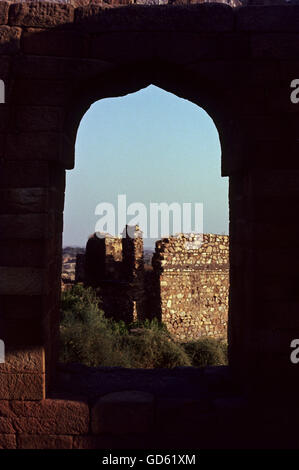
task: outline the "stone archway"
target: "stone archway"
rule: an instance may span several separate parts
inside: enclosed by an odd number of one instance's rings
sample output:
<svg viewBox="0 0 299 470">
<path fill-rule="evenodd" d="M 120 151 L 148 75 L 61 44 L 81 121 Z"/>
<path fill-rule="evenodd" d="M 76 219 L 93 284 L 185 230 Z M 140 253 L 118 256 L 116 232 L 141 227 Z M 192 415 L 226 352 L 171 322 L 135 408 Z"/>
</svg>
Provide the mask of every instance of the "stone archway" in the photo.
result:
<svg viewBox="0 0 299 470">
<path fill-rule="evenodd" d="M 7 362 L 0 365 L 0 399 L 39 400 L 45 398 L 45 390 L 56 361 L 56 343 L 59 318 L 59 299 L 62 221 L 65 169 L 73 166 L 74 142 L 79 121 L 90 104 L 101 97 L 116 96 L 137 90 L 151 83 L 200 105 L 211 115 L 218 129 L 222 148 L 222 174 L 230 177 L 230 318 L 229 322 L 230 362 L 238 380 L 267 389 L 275 384 L 278 372 L 281 380 L 279 391 L 289 392 L 297 376 L 296 367 L 289 361 L 290 341 L 299 335 L 297 313 L 298 302 L 296 250 L 290 252 L 290 246 L 296 246 L 299 230 L 295 215 L 298 205 L 299 165 L 297 155 L 297 107 L 290 100 L 290 83 L 298 72 L 298 5 L 269 7 L 266 14 L 264 7 L 244 7 L 234 10 L 227 5 L 213 4 L 177 6 L 103 8 L 94 5 L 75 8 L 69 5 L 36 3 L 8 4 L 0 2 L 0 67 L 6 90 L 6 104 L 0 105 L 1 209 L 0 222 L 1 332 L 7 348 Z M 277 212 L 283 224 L 277 226 Z"/>
</svg>

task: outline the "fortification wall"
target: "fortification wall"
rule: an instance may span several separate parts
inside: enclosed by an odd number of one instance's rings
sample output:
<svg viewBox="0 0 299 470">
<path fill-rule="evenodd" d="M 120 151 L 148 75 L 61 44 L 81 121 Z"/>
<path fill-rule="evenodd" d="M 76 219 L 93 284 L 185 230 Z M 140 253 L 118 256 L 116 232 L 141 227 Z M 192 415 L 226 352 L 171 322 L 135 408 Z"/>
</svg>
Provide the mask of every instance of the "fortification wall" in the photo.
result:
<svg viewBox="0 0 299 470">
<path fill-rule="evenodd" d="M 219 338 L 226 337 L 228 309 L 229 279 L 229 241 L 228 236 L 220 235 L 204 234 L 202 238 L 198 236 L 187 236 L 171 237 L 157 242 L 155 254 L 153 260 L 153 266 L 160 283 L 160 299 L 161 319 L 166 324 L 169 331 L 178 339 L 183 341 L 197 338 L 201 336 L 210 336 Z"/>
</svg>

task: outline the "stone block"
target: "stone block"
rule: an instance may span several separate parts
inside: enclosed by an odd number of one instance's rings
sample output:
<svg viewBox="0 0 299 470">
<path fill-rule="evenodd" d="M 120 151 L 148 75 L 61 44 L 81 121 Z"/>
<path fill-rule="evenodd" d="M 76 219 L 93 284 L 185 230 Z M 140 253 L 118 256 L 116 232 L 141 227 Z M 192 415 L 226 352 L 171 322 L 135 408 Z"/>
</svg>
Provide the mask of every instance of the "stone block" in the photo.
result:
<svg viewBox="0 0 299 470">
<path fill-rule="evenodd" d="M 129 391 L 116 392 L 105 395 L 100 398 L 92 409 L 91 426 L 94 434 L 105 433 L 117 434 L 138 433 L 144 433 L 150 431 L 153 425 L 154 399 L 153 395 L 145 392 L 129 390 Z"/>
<path fill-rule="evenodd" d="M 91 43 L 91 57 L 99 59 L 104 62 L 117 63 L 126 63 L 153 59 L 156 42 L 152 34 L 141 32 L 111 32 L 109 33 L 102 33 L 94 38 Z"/>
<path fill-rule="evenodd" d="M 0 267 L 0 295 L 27 295 L 37 295 L 45 293 L 47 290 L 46 275 L 45 270 L 36 268 L 18 267 Z"/>
<path fill-rule="evenodd" d="M 237 30 L 259 32 L 265 33 L 272 32 L 298 32 L 299 12 L 299 5 L 286 5 L 276 5 L 272 7 L 260 5 L 258 8 L 254 6 L 250 7 L 250 6 L 237 9 L 235 13 L 236 19 L 236 26 Z"/>
<path fill-rule="evenodd" d="M 251 171 L 248 177 L 248 181 L 250 193 L 255 197 L 280 197 L 281 195 L 282 188 L 284 188 L 284 196 L 287 196 L 291 199 L 299 197 L 299 170 L 274 170 L 268 169 L 265 171 Z"/>
<path fill-rule="evenodd" d="M 59 79 L 55 80 L 23 79 L 15 79 L 14 86 L 13 100 L 17 105 L 48 106 L 63 106 L 69 97 L 70 83 L 65 81 L 61 75 Z"/>
<path fill-rule="evenodd" d="M 29 133 L 10 134 L 7 136 L 6 155 L 8 159 L 16 160 L 17 159 L 32 160 L 33 156 L 37 160 L 59 161 L 60 155 L 60 133 L 28 132 Z"/>
<path fill-rule="evenodd" d="M 12 420 L 17 432 L 29 434 L 43 435 L 77 435 L 89 433 L 89 408 L 87 403 L 73 400 L 46 399 L 38 402 L 28 401 L 13 401 L 10 406 L 12 413 Z"/>
<path fill-rule="evenodd" d="M 12 4 L 9 11 L 9 24 L 19 26 L 45 28 L 58 26 L 62 24 L 72 23 L 74 18 L 74 7 L 67 4 L 46 2 L 40 1 L 41 2 L 19 3 Z"/>
<path fill-rule="evenodd" d="M 42 347 L 38 347 L 34 348 L 33 347 L 21 348 L 20 349 L 14 348 L 11 350 L 6 346 L 5 355 L 5 363 L 0 364 L 0 373 L 10 373 L 14 374 L 27 373 L 36 373 L 45 374 L 45 362 L 44 351 Z M 1 415 L 1 407 L 0 409 L 0 417 Z"/>
<path fill-rule="evenodd" d="M 40 188 L 49 186 L 50 182 L 50 171 L 48 162 L 34 161 L 22 161 L 19 160 L 15 161 L 4 161 L 0 162 L 0 184 L 1 188 L 21 188 L 36 187 Z"/>
<path fill-rule="evenodd" d="M 15 431 L 13 427 L 12 423 L 10 419 L 6 417 L 0 417 L 0 435 L 3 434 L 14 434 Z"/>
<path fill-rule="evenodd" d="M 115 9 L 107 8 L 102 8 L 96 5 L 91 5 L 76 9 L 75 22 L 86 28 L 90 31 L 98 32 L 105 31 L 127 31 L 131 30 L 140 31 L 175 31 L 179 32 L 226 31 L 233 31 L 234 16 L 233 11 L 228 5 L 214 4 L 203 4 L 201 5 L 190 5 L 188 9 L 183 6 L 178 6 L 174 8 L 172 6 L 156 5 L 150 7 L 141 5 L 132 5 L 125 7 Z"/>
<path fill-rule="evenodd" d="M 49 208 L 49 193 L 47 189 L 43 188 L 21 188 L 13 189 L 8 189 L 0 190 L 0 213 L 5 214 L 15 214 L 36 213 L 40 213 L 47 212 Z"/>
<path fill-rule="evenodd" d="M 238 35 L 229 33 L 225 34 L 221 34 L 221 41 L 218 33 L 194 33 L 182 32 L 178 34 L 175 32 L 112 32 L 99 35 L 93 40 L 91 48 L 93 57 L 106 61 L 123 63 L 147 60 L 160 59 L 168 60 L 172 63 L 193 63 L 200 60 L 209 59 L 228 59 L 242 57 L 242 59 L 249 56 L 249 38 L 245 35 Z"/>
<path fill-rule="evenodd" d="M 270 33 L 266 34 L 258 33 L 254 33 L 251 37 L 251 54 L 254 59 L 269 59 L 288 60 L 292 59 L 296 60 L 298 58 L 299 48 L 299 34 L 293 33 Z"/>
<path fill-rule="evenodd" d="M 110 449 L 143 449 L 150 448 L 152 436 L 151 434 L 147 434 L 139 433 L 140 434 L 116 435 L 103 434 L 101 435 L 90 435 L 74 436 L 73 441 L 73 449 L 101 449 L 105 450 Z"/>
<path fill-rule="evenodd" d="M 232 59 L 218 59 L 212 60 L 200 60 L 198 63 L 186 65 L 184 69 L 192 75 L 193 80 L 205 82 L 208 81 L 215 84 L 218 88 L 223 88 L 224 90 L 233 85 L 237 86 L 241 83 L 246 83 L 246 87 L 248 86 L 267 85 L 271 82 L 279 82 L 281 79 L 281 73 L 279 64 L 275 60 L 264 62 L 256 62 L 248 60 L 237 61 Z M 219 76 L 222 79 L 219 81 Z M 231 53 L 234 54 L 233 50 Z"/>
<path fill-rule="evenodd" d="M 39 435 L 23 434 L 18 435 L 18 449 L 72 449 L 72 444 L 73 438 L 72 436 L 54 435 Z"/>
<path fill-rule="evenodd" d="M 4 1 L 3 0 L 0 4 L 0 25 L 5 25 L 8 23 L 8 19 L 9 3 Z"/>
<path fill-rule="evenodd" d="M 45 374 L 33 374 L 29 373 L 23 374 L 1 373 L 1 369 L 0 368 L 0 400 L 42 400 L 45 396 Z"/>
<path fill-rule="evenodd" d="M 44 106 L 39 107 L 31 106 L 21 106 L 16 108 L 14 115 L 15 119 L 15 130 L 29 132 L 34 131 L 32 132 L 41 131 L 54 132 L 60 130 L 62 123 L 62 112 L 61 108 L 49 107 Z"/>
<path fill-rule="evenodd" d="M 192 399 L 181 399 L 173 398 L 171 399 L 159 399 L 157 404 L 156 415 L 156 424 L 157 428 L 160 432 L 167 433 L 172 432 L 176 433 L 182 431 L 186 434 L 197 432 L 202 426 L 207 425 L 209 421 L 213 421 L 213 417 L 211 413 L 209 416 L 209 403 L 205 398 L 196 400 Z"/>
<path fill-rule="evenodd" d="M 39 239 L 48 239 L 52 237 L 55 231 L 55 226 L 54 215 L 51 216 L 47 214 L 21 214 L 17 216 L 10 214 L 8 215 L 0 215 L 0 239 L 30 239 L 34 240 Z"/>
<path fill-rule="evenodd" d="M 23 33 L 22 40 L 22 49 L 25 54 L 32 55 L 64 57 L 88 57 L 89 53 L 89 36 L 73 31 L 55 31 L 51 30 L 43 31 L 29 28 L 26 32 Z"/>
<path fill-rule="evenodd" d="M 15 63 L 14 70 L 15 77 L 29 79 L 48 79 L 61 80 L 62 76 L 66 80 L 77 78 L 81 79 L 83 76 L 85 80 L 89 77 L 98 78 L 100 74 L 116 71 L 116 66 L 108 62 L 87 58 L 54 57 L 34 56 L 23 56 Z"/>
<path fill-rule="evenodd" d="M 0 434 L 0 449 L 16 449 L 17 445 L 16 440 L 16 434 Z"/>
<path fill-rule="evenodd" d="M 299 326 L 298 310 L 299 306 L 299 301 L 268 301 L 263 302 L 260 306 L 260 311 L 261 313 L 257 315 L 257 320 L 261 328 L 267 328 L 270 324 L 272 329 L 283 329 L 287 324 L 289 329 L 293 328 L 298 330 Z"/>
<path fill-rule="evenodd" d="M 18 28 L 6 26 L 0 26 L 0 54 L 15 54 L 19 52 L 20 48 L 20 42 L 21 32 L 22 32 L 21 28 Z"/>
<path fill-rule="evenodd" d="M 1 311 L 5 315 L 11 316 L 12 315 L 23 317 L 34 318 L 38 318 L 41 312 L 44 308 L 48 309 L 53 307 L 53 296 L 51 292 L 49 295 L 39 296 L 24 295 L 18 296 L 2 295 L 0 298 Z"/>
</svg>

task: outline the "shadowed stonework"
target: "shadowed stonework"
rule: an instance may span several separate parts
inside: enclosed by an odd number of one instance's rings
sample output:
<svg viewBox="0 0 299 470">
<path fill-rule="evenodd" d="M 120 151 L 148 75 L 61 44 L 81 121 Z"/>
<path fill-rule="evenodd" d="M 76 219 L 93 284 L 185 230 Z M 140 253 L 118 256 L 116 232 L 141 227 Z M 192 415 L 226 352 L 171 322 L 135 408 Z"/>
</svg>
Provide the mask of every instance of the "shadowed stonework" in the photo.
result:
<svg viewBox="0 0 299 470">
<path fill-rule="evenodd" d="M 77 281 L 98 289 L 105 315 L 117 321 L 122 320 L 126 322 L 156 318 L 164 323 L 176 340 L 189 341 L 205 336 L 227 339 L 227 326 L 229 283 L 229 267 L 228 236 L 207 234 L 194 236 L 182 234 L 157 241 L 152 261 L 153 270 L 144 270 L 142 233 L 137 226 L 131 237 L 112 237 L 107 235 L 100 238 L 95 233 L 87 242 L 85 255 L 80 254 L 77 258 Z"/>
<path fill-rule="evenodd" d="M 297 414 L 296 398 L 299 366 L 290 362 L 290 340 L 299 337 L 298 243 L 299 231 L 297 216 L 299 201 L 298 121 L 299 107 L 290 100 L 290 83 L 299 76 L 299 6 L 294 2 L 272 6 L 248 6 L 233 8 L 226 4 L 122 5 L 102 4 L 94 5 L 41 2 L 15 4 L 0 1 L 0 79 L 4 80 L 6 103 L 0 105 L 0 336 L 6 347 L 6 362 L 0 365 L 0 447 L 80 447 L 100 445 L 95 433 L 100 432 L 101 442 L 110 442 L 106 429 L 110 431 L 115 415 L 107 425 L 90 424 L 90 416 L 107 423 L 112 402 L 125 409 L 119 416 L 127 417 L 135 400 L 144 418 L 143 425 L 136 419 L 136 431 L 146 447 L 154 440 L 162 447 L 170 447 L 172 431 L 177 433 L 174 442 L 182 444 L 186 429 L 203 429 L 202 422 L 225 423 L 226 447 L 237 445 L 295 445 Z M 134 393 L 109 397 L 96 404 L 87 396 L 74 401 L 74 394 L 57 393 L 57 354 L 60 313 L 61 241 L 66 170 L 74 166 L 74 147 L 78 125 L 89 106 L 99 99 L 132 93 L 151 84 L 189 100 L 206 110 L 218 129 L 222 153 L 222 174 L 229 177 L 230 231 L 229 244 L 230 288 L 228 322 L 229 369 L 208 372 L 208 377 L 202 371 L 192 371 L 193 383 L 209 392 L 219 386 L 220 395 L 206 401 L 185 402 L 183 384 L 174 411 L 170 400 L 158 402 L 139 390 L 133 375 Z M 103 378 L 90 371 L 82 379 L 93 377 L 100 398 L 106 391 Z M 211 432 L 208 443 L 200 433 L 192 432 L 199 448 L 217 445 Z M 134 447 L 131 440 L 116 436 L 113 444 Z M 166 381 L 175 388 L 180 379 L 178 370 Z M 164 395 L 157 376 L 157 397 Z M 175 416 L 176 428 L 167 426 Z M 238 423 L 247 431 L 240 434 Z M 116 384 L 113 393 L 120 390 Z"/>
</svg>

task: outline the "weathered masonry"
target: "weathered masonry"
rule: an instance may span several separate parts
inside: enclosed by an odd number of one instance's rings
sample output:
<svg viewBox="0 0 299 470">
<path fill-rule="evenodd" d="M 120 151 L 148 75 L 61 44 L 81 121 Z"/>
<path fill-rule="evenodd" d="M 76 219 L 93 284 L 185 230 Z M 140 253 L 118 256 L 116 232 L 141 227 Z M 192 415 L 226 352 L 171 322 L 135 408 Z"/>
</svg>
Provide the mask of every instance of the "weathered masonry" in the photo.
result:
<svg viewBox="0 0 299 470">
<path fill-rule="evenodd" d="M 192 236 L 182 235 L 157 242 L 153 263 L 158 280 L 156 285 L 159 290 L 159 296 L 162 321 L 166 324 L 169 331 L 178 339 L 182 341 L 187 341 L 204 336 L 210 336 L 216 338 L 226 338 L 227 334 L 228 293 L 229 285 L 229 263 L 228 236 L 208 234 Z"/>
<path fill-rule="evenodd" d="M 106 234 L 100 237 L 98 233 L 93 234 L 88 240 L 84 257 L 84 276 L 82 280 L 86 286 L 90 286 L 94 288 L 100 288 L 101 298 L 103 303 L 102 307 L 106 315 L 113 318 L 118 321 L 122 320 L 129 323 L 135 320 L 143 318 L 143 309 L 145 300 L 144 295 L 143 243 L 142 233 L 138 226 L 132 227 L 126 227 L 122 237 L 113 237 Z"/>
<path fill-rule="evenodd" d="M 129 323 L 135 320 L 151 319 L 155 317 L 162 321 L 177 340 L 188 341 L 204 336 L 227 339 L 227 323 L 229 280 L 229 263 L 228 236 L 208 234 L 200 235 L 179 234 L 156 242 L 156 249 L 152 261 L 153 271 L 144 271 L 142 233 L 137 225 L 129 228 L 132 235 L 128 236 L 128 225 L 124 237 L 112 237 L 107 234 L 101 237 L 97 233 L 90 237 L 87 243 L 85 255 L 79 255 L 77 259 L 77 273 L 83 263 L 84 276 L 77 276 L 77 281 L 100 290 L 103 307 L 106 316 Z"/>
<path fill-rule="evenodd" d="M 110 448 L 109 436 L 116 428 L 119 434 L 135 431 L 144 437 L 145 447 L 155 438 L 160 446 L 186 445 L 188 429 L 199 447 L 217 445 L 217 433 L 222 446 L 224 435 L 230 446 L 244 438 L 247 446 L 255 440 L 261 445 L 268 438 L 279 446 L 282 438 L 295 439 L 294 427 L 298 420 L 296 407 L 290 407 L 297 388 L 299 366 L 290 362 L 290 340 L 299 337 L 298 241 L 299 169 L 298 149 L 299 105 L 290 101 L 291 82 L 299 77 L 299 6 L 290 2 L 274 6 L 246 6 L 233 9 L 226 4 L 172 5 L 145 6 L 141 5 L 117 6 L 127 0 L 86 6 L 45 2 L 26 3 L 0 2 L 0 72 L 5 84 L 5 104 L 0 104 L 0 337 L 6 345 L 6 362 L 0 365 L 0 442 L 2 447 L 47 447 L 97 446 L 106 439 L 106 447 Z M 233 399 L 227 390 L 224 398 L 214 400 L 212 391 L 223 376 L 209 382 L 207 395 L 199 394 L 202 401 L 186 402 L 186 394 L 173 406 L 156 397 L 133 395 L 103 399 L 98 406 L 73 400 L 73 395 L 55 400 L 61 261 L 61 242 L 65 181 L 65 170 L 74 167 L 74 147 L 78 125 L 87 108 L 97 100 L 133 92 L 153 84 L 203 107 L 213 119 L 218 130 L 222 149 L 222 175 L 229 176 L 230 234 L 229 367 L 226 372 L 232 376 L 235 387 L 245 393 L 251 405 Z M 137 401 L 143 421 L 133 420 L 129 431 L 118 424 Z M 211 425 L 211 434 L 201 434 L 205 421 Z M 113 443 L 117 448 L 123 442 L 118 435 Z M 179 379 L 174 370 L 172 382 Z M 247 433 L 239 433 L 240 425 Z M 178 439 L 170 441 L 175 432 Z"/>
</svg>

